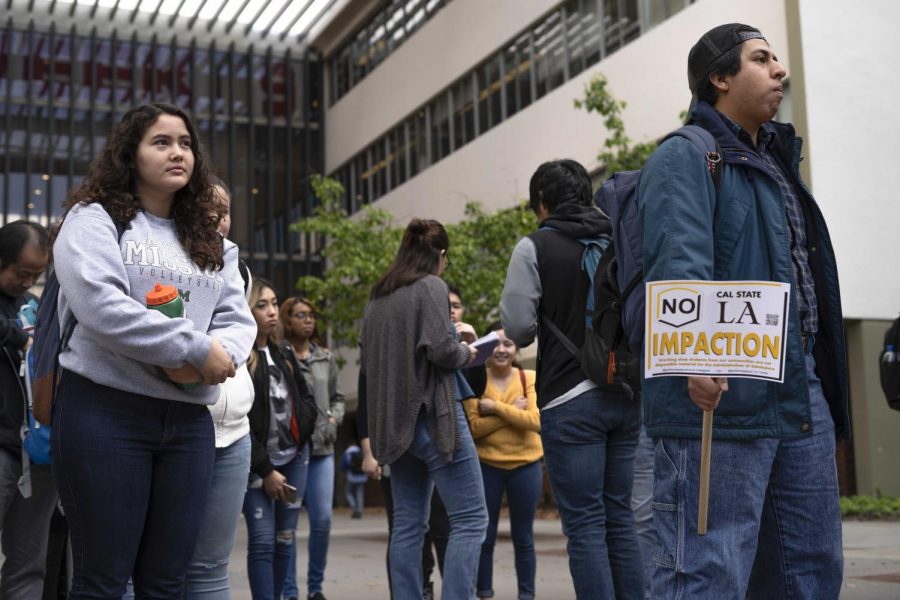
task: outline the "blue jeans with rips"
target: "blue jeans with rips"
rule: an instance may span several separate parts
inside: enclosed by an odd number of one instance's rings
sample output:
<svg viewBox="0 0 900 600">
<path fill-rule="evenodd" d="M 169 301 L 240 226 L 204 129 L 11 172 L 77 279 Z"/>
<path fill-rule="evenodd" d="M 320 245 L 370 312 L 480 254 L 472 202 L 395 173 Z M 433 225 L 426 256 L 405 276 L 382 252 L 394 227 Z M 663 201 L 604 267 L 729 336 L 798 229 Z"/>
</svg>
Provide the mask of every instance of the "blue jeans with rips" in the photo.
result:
<svg viewBox="0 0 900 600">
<path fill-rule="evenodd" d="M 502 469 L 481 463 L 489 522 L 486 538 L 482 546 L 477 582 L 478 598 L 493 598 L 493 559 L 502 499 L 505 490 L 508 503 L 512 539 L 514 550 L 518 600 L 532 600 L 535 596 L 536 561 L 533 538 L 533 524 L 542 489 L 543 480 L 540 460 L 514 469 Z"/>
<path fill-rule="evenodd" d="M 640 425 L 639 404 L 622 394 L 609 393 L 592 389 L 561 405 L 541 411 L 541 433 L 547 470 L 560 513 L 564 533 L 568 539 L 569 565 L 577 598 L 581 600 L 604 600 L 612 598 L 640 599 L 643 593 L 643 580 L 639 552 L 631 503 L 634 459 Z"/>
<path fill-rule="evenodd" d="M 251 447 L 250 438 L 248 434 L 229 446 L 216 448 L 212 484 L 200 528 L 200 532 L 195 550 L 186 572 L 185 599 L 228 600 L 230 596 L 228 565 L 233 546 L 249 474 Z"/>
<path fill-rule="evenodd" d="M 53 471 L 70 530 L 74 577 L 68 598 L 123 598 L 129 576 L 133 576 L 136 596 L 149 598 L 180 597 L 183 591 L 185 570 L 192 556 L 210 486 L 215 448 L 213 422 L 206 406 L 154 398 L 107 387 L 67 370 L 63 373 L 52 422 Z"/>
<path fill-rule="evenodd" d="M 266 495 L 259 475 L 251 474 L 249 486 L 244 497 L 243 510 L 248 530 L 247 570 L 253 600 L 278 600 L 281 596 L 295 538 L 295 532 L 301 505 L 301 498 L 305 488 L 308 456 L 308 444 L 294 459 L 284 465 L 276 466 L 276 470 L 285 476 L 289 484 L 297 488 L 298 501 L 288 504 L 275 501 Z"/>
<path fill-rule="evenodd" d="M 835 456 L 834 425 L 815 370 L 814 358 L 807 354 L 806 361 L 813 425 L 810 435 L 789 439 L 766 438 L 746 441 L 714 440 L 712 450 L 707 534 L 701 537 L 696 534 L 700 440 L 662 438 L 656 443 L 655 466 L 654 515 L 659 543 L 654 559 L 656 563 L 652 587 L 653 599 L 681 598 L 727 600 L 779 600 L 783 599 L 836 600 L 840 593 L 843 567 L 841 522 Z"/>
<path fill-rule="evenodd" d="M 310 456 L 303 502 L 308 515 L 310 526 L 308 549 L 307 589 L 309 595 L 322 591 L 328 551 L 332 521 L 334 486 L 334 454 L 322 456 Z M 291 557 L 284 585 L 283 597 L 288 598 L 300 598 L 296 578 L 296 542 L 291 547 Z"/>
<path fill-rule="evenodd" d="M 470 600 L 474 596 L 478 561 L 488 522 L 481 472 L 475 448 L 461 404 L 457 403 L 457 424 L 462 446 L 448 463 L 439 455 L 426 425 L 423 411 L 419 413 L 413 440 L 407 451 L 391 465 L 391 484 L 394 508 L 393 529 L 390 546 L 392 600 L 421 600 L 423 591 L 422 572 L 422 546 L 428 521 L 432 489 L 437 489 L 446 508 L 450 525 L 450 535 L 444 560 L 441 599 L 446 600 Z"/>
</svg>

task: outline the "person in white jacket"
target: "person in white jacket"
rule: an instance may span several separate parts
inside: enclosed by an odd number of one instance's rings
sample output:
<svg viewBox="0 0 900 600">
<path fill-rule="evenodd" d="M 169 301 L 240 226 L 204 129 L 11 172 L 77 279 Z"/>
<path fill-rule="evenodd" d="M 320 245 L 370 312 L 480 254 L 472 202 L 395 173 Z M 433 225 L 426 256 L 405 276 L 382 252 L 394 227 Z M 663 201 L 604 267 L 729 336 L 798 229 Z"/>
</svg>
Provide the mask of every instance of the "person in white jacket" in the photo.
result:
<svg viewBox="0 0 900 600">
<path fill-rule="evenodd" d="M 236 375 L 220 386 L 219 400 L 209 407 L 215 430 L 216 450 L 210 494 L 207 501 L 196 547 L 186 573 L 185 599 L 228 600 L 230 596 L 228 569 L 249 472 L 251 447 L 247 414 L 252 406 L 254 395 L 253 383 L 245 364 L 236 370 Z M 223 237 L 228 237 L 231 223 L 230 215 L 231 195 L 225 183 L 217 177 L 211 177 L 222 212 L 218 229 Z M 244 263 L 240 261 L 239 270 L 247 301 L 252 281 L 249 270 Z"/>
</svg>

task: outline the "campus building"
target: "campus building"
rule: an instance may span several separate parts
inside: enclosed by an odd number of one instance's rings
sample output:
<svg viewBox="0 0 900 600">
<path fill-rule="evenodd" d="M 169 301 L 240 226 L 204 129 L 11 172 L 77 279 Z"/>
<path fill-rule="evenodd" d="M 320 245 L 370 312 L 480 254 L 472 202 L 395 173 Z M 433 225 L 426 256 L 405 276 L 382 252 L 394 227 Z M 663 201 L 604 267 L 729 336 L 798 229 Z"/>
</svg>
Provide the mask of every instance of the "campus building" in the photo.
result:
<svg viewBox="0 0 900 600">
<path fill-rule="evenodd" d="M 778 119 L 794 122 L 806 143 L 802 170 L 828 221 L 839 263 L 850 364 L 853 439 L 839 450 L 843 492 L 900 494 L 900 479 L 892 459 L 900 454 L 900 414 L 888 409 L 878 383 L 877 359 L 888 323 L 900 310 L 900 281 L 893 266 L 900 209 L 891 197 L 900 184 L 900 172 L 892 165 L 893 147 L 900 125 L 887 98 L 900 89 L 894 67 L 899 57 L 891 30 L 900 15 L 898 4 L 882 0 L 854 8 L 836 0 L 762 0 L 750 3 L 721 0 L 453 0 L 433 3 L 439 10 L 413 15 L 415 31 L 410 34 L 404 0 L 377 3 L 346 2 L 312 41 L 324 64 L 324 168 L 346 186 L 345 206 L 351 213 L 370 203 L 391 211 L 401 223 L 416 215 L 452 222 L 461 218 L 466 202 L 478 201 L 491 209 L 513 206 L 526 197 L 530 175 L 541 162 L 554 158 L 573 157 L 601 178 L 603 167 L 596 158 L 606 136 L 600 117 L 573 108 L 590 79 L 602 72 L 613 94 L 628 104 L 624 116 L 627 134 L 635 141 L 653 141 L 678 126 L 690 99 L 686 75 L 687 51 L 706 30 L 725 22 L 745 22 L 761 28 L 789 73 L 786 96 Z"/>
<path fill-rule="evenodd" d="M 628 135 L 635 141 L 652 141 L 675 128 L 689 103 L 685 56 L 704 31 L 724 22 L 746 22 L 761 28 L 789 73 L 780 119 L 794 122 L 806 143 L 802 170 L 829 223 L 839 263 L 850 362 L 853 439 L 840 449 L 843 492 L 900 494 L 900 479 L 892 459 L 900 453 L 900 414 L 888 410 L 878 384 L 877 359 L 887 322 L 900 312 L 900 281 L 892 267 L 900 209 L 890 196 L 900 185 L 892 150 L 900 125 L 887 101 L 899 89 L 892 26 L 900 17 L 900 4 L 881 0 L 854 7 L 837 0 L 761 0 L 751 3 L 722 0 L 174 0 L 8 0 L 9 18 L 0 24 L 0 208 L 4 222 L 22 215 L 45 220 L 57 215 L 64 193 L 82 176 L 110 127 L 130 105 L 155 99 L 175 102 L 192 110 L 206 146 L 234 195 L 233 237 L 256 273 L 264 274 L 286 291 L 301 274 L 322 272 L 315 240 L 289 231 L 290 224 L 315 206 L 307 180 L 312 172 L 330 174 L 345 186 L 344 207 L 352 214 L 371 204 L 391 211 L 401 223 L 416 215 L 452 222 L 461 218 L 466 202 L 478 201 L 491 210 L 514 205 L 526 197 L 530 175 L 542 161 L 571 156 L 601 178 L 604 168 L 595 158 L 606 137 L 601 118 L 572 106 L 593 76 L 603 73 L 614 96 L 628 103 L 623 115 Z M 344 388 L 355 391 L 355 374 L 347 372 Z"/>
<path fill-rule="evenodd" d="M 61 216 L 61 204 L 68 190 L 80 181 L 105 142 L 108 132 L 130 107 L 147 102 L 169 102 L 189 110 L 217 173 L 230 187 L 233 197 L 232 237 L 255 273 L 265 274 L 281 289 L 290 289 L 299 275 L 322 272 L 310 238 L 291 233 L 288 226 L 311 211 L 313 200 L 307 178 L 323 171 L 322 63 L 304 40 L 309 29 L 320 22 L 326 2 L 248 2 L 229 0 L 9 0 L 9 15 L 0 25 L 0 205 L 3 222 L 26 217 L 47 224 Z"/>
</svg>

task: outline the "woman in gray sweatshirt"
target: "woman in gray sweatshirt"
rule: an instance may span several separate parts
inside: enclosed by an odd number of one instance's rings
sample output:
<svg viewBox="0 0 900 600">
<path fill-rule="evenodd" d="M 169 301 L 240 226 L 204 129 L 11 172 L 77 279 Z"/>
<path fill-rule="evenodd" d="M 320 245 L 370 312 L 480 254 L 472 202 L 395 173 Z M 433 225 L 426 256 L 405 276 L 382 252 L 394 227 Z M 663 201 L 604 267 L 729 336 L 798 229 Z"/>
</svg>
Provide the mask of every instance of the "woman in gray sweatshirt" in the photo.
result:
<svg viewBox="0 0 900 600">
<path fill-rule="evenodd" d="M 390 464 L 395 516 L 390 545 L 391 592 L 395 600 L 422 598 L 421 548 L 433 486 L 439 492 L 448 513 L 451 531 L 444 560 L 441 597 L 445 600 L 467 600 L 474 597 L 477 565 L 487 525 L 483 486 L 479 463 L 461 404 L 457 399 L 455 370 L 472 362 L 478 352 L 456 339 L 449 317 L 450 309 L 447 285 L 439 277 L 448 265 L 449 238 L 438 221 L 413 219 L 406 229 L 395 261 L 372 289 L 362 322 L 360 337 L 361 364 L 366 376 L 369 436 L 372 453 L 380 464 Z"/>
<path fill-rule="evenodd" d="M 61 380 L 53 415 L 53 469 L 71 532 L 74 569 L 70 597 L 121 597 L 132 574 L 137 597 L 179 597 L 208 494 L 215 450 L 214 430 L 208 406 L 219 398 L 219 386 L 247 359 L 256 331 L 237 273 L 237 248 L 216 232 L 219 211 L 195 128 L 185 113 L 172 105 L 154 104 L 130 109 L 116 127 L 82 183 L 66 201 L 68 211 L 53 248 L 60 289 L 59 316 L 62 326 L 77 321 L 66 349 L 60 354 Z M 176 287 L 185 316 L 173 318 L 145 306 L 145 296 L 158 282 Z"/>
</svg>

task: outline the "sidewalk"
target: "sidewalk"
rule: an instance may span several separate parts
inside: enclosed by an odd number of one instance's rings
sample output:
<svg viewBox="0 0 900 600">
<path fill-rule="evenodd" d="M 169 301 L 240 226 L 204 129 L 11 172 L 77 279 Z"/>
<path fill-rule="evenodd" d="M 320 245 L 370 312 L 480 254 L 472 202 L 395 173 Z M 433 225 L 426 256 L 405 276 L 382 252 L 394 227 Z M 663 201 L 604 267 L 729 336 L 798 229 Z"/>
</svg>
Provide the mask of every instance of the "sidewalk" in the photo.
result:
<svg viewBox="0 0 900 600">
<path fill-rule="evenodd" d="M 387 523 L 382 509 L 369 510 L 363 519 L 351 520 L 348 509 L 335 509 L 324 591 L 329 600 L 387 599 L 389 595 L 384 561 L 387 538 Z M 851 522 L 844 523 L 845 575 L 841 598 L 848 600 L 900 600 L 900 522 Z M 537 594 L 539 598 L 554 600 L 574 598 L 566 554 L 566 542 L 557 519 L 540 519 L 535 522 L 535 544 L 537 556 Z M 498 599 L 516 598 L 515 578 L 508 520 L 501 521 L 495 555 L 494 588 Z M 246 573 L 246 527 L 241 521 L 230 567 L 233 600 L 251 600 Z M 298 530 L 298 582 L 305 583 L 306 546 L 308 535 L 308 521 L 303 513 Z"/>
</svg>

